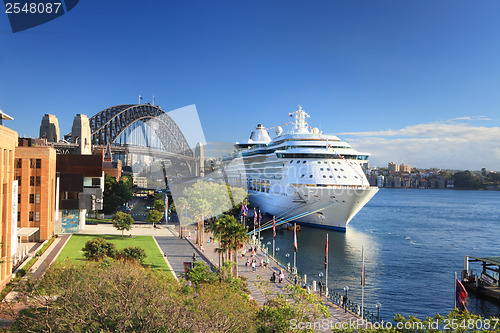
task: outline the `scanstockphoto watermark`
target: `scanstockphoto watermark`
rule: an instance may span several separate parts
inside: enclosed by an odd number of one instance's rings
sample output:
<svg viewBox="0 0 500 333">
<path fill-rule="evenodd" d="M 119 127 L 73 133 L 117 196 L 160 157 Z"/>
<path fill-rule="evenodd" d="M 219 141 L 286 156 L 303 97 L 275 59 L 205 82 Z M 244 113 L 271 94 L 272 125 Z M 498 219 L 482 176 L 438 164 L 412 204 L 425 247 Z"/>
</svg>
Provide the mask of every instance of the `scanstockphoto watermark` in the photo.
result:
<svg viewBox="0 0 500 333">
<path fill-rule="evenodd" d="M 336 330 L 359 329 L 390 329 L 395 327 L 391 322 L 387 322 L 383 321 L 373 323 L 368 321 L 360 319 L 355 320 L 351 319 L 347 321 L 336 321 L 332 319 L 323 319 L 318 321 L 312 322 L 303 322 L 296 319 L 290 320 L 290 329 L 295 330 L 311 330 L 309 329 L 321 330 L 338 329 Z"/>
<path fill-rule="evenodd" d="M 290 329 L 294 330 L 315 329 L 327 330 L 332 329 L 344 330 L 351 329 L 390 329 L 394 328 L 399 330 L 424 331 L 431 330 L 454 331 L 458 329 L 471 330 L 495 330 L 499 325 L 499 319 L 472 319 L 474 318 L 466 319 L 436 319 L 428 321 L 413 321 L 399 322 L 395 323 L 382 321 L 374 323 L 360 319 L 339 322 L 332 319 L 323 319 L 319 321 L 311 322 L 303 322 L 296 319 L 290 320 Z"/>
</svg>

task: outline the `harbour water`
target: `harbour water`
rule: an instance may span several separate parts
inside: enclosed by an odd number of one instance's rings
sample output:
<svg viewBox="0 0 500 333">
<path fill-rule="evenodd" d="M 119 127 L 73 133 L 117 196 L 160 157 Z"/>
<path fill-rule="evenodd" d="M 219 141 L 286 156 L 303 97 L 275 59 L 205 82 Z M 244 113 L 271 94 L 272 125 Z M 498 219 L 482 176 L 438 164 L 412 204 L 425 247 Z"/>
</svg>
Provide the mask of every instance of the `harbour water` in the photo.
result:
<svg viewBox="0 0 500 333">
<path fill-rule="evenodd" d="M 377 195 L 366 205 L 350 223 L 345 233 L 305 227 L 298 234 L 297 266 L 300 272 L 308 275 L 308 280 L 319 280 L 318 274 L 324 271 L 324 252 L 326 231 L 329 235 L 329 287 L 344 295 L 343 286 L 349 286 L 348 297 L 361 305 L 361 249 L 364 248 L 366 273 L 365 308 L 376 314 L 375 303 L 381 302 L 380 316 L 386 320 L 393 318 L 394 314 L 413 315 L 419 318 L 448 313 L 454 306 L 454 271 L 459 275 L 463 267 L 464 255 L 479 256 L 500 256 L 499 238 L 500 234 L 500 192 L 485 191 L 431 190 L 407 189 L 381 189 Z M 487 301 L 469 297 L 468 310 L 484 316 L 500 316 L 500 307 Z M 279 230 L 275 242 L 280 257 L 285 258 L 286 253 L 290 253 L 290 262 L 293 262 L 293 231 Z M 272 240 L 272 231 L 262 232 L 264 244 Z M 480 271 L 480 265 L 470 267 L 475 271 Z"/>
</svg>

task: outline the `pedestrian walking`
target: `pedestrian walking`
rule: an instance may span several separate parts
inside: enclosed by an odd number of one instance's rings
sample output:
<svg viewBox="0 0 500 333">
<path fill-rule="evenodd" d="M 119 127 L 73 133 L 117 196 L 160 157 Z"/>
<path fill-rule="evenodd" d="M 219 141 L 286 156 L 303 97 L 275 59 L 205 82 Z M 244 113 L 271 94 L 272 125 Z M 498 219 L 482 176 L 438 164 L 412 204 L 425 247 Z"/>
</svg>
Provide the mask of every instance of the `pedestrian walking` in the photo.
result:
<svg viewBox="0 0 500 333">
<path fill-rule="evenodd" d="M 255 271 L 256 265 L 255 266 L 255 261 L 252 261 L 251 267 L 252 265 L 252 271 Z"/>
<path fill-rule="evenodd" d="M 283 281 L 284 277 L 284 275 L 282 271 L 279 276 L 279 283 L 281 283 Z"/>
<path fill-rule="evenodd" d="M 276 281 L 276 273 L 273 271 L 271 278 L 271 282 L 275 283 Z"/>
</svg>

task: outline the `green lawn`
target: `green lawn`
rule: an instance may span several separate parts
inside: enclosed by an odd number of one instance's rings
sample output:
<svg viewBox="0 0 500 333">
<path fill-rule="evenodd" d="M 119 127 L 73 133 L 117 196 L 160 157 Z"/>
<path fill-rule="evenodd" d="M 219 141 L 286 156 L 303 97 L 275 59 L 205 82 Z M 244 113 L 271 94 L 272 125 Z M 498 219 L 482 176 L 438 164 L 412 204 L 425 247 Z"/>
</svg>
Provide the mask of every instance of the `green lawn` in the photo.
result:
<svg viewBox="0 0 500 333">
<path fill-rule="evenodd" d="M 157 270 L 170 271 L 170 270 L 164 259 L 162 254 L 158 248 L 152 236 L 135 236 L 132 238 L 122 237 L 118 235 L 92 235 L 74 234 L 65 246 L 59 255 L 56 261 L 62 263 L 68 258 L 70 260 L 78 263 L 85 261 L 85 259 L 81 250 L 89 239 L 92 239 L 101 237 L 115 244 L 117 249 L 121 249 L 130 246 L 138 246 L 144 249 L 146 253 L 146 257 L 143 263 Z"/>
</svg>

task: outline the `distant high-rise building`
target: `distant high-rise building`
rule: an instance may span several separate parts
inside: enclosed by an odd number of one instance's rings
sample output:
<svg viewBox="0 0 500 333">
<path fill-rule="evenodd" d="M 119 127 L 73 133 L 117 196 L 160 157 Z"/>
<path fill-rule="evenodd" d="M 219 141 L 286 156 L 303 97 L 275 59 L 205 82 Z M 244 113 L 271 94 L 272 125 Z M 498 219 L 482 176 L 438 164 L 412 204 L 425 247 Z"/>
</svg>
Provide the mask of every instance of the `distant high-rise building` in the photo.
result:
<svg viewBox="0 0 500 333">
<path fill-rule="evenodd" d="M 399 172 L 404 172 L 411 173 L 411 166 L 409 165 L 407 165 L 403 163 L 399 166 L 400 168 Z"/>
<path fill-rule="evenodd" d="M 46 138 L 48 142 L 58 142 L 60 137 L 60 132 L 57 117 L 54 115 L 49 114 L 45 114 L 42 120 L 40 128 L 40 138 Z"/>
<path fill-rule="evenodd" d="M 398 164 L 393 163 L 395 162 L 390 162 L 388 165 L 388 171 L 394 173 L 400 172 L 400 165 Z"/>
<path fill-rule="evenodd" d="M 83 114 L 77 114 L 74 119 L 72 128 L 71 137 L 71 142 L 79 144 L 79 149 L 78 153 L 82 155 L 89 155 L 92 153 L 91 146 L 92 146 L 91 139 L 91 132 L 90 127 L 89 120 L 87 116 Z"/>
<path fill-rule="evenodd" d="M 378 177 L 377 175 L 377 185 L 380 189 L 380 187 L 384 187 L 384 177 L 383 175 L 379 175 Z"/>
</svg>

